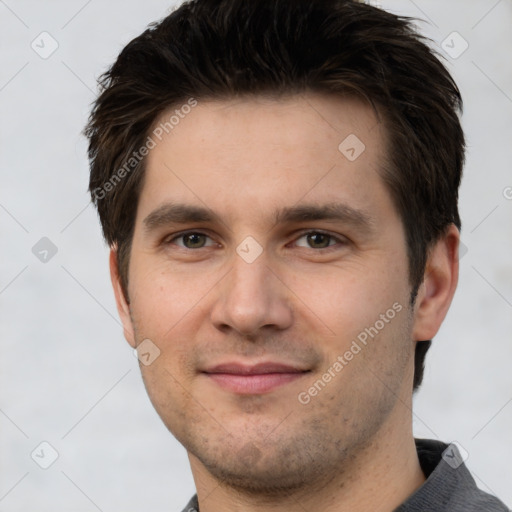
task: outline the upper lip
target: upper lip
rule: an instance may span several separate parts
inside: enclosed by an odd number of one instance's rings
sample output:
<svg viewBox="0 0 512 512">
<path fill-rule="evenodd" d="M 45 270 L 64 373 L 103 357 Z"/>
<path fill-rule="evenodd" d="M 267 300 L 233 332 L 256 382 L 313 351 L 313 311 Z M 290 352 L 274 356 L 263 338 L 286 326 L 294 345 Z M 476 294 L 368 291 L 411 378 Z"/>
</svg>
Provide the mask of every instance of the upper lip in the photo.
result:
<svg viewBox="0 0 512 512">
<path fill-rule="evenodd" d="M 245 364 L 234 362 L 229 362 L 209 367 L 203 371 L 204 373 L 215 374 L 252 375 L 256 375 L 278 373 L 302 373 L 308 371 L 308 370 L 292 365 L 274 362 L 264 362 L 256 364 Z"/>
</svg>

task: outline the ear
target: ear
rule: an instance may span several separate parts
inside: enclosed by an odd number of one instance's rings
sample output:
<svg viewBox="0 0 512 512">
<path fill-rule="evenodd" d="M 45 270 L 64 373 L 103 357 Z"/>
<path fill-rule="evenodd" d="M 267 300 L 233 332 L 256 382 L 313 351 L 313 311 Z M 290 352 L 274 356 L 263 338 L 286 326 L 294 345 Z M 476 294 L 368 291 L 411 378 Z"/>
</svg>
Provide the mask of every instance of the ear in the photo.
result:
<svg viewBox="0 0 512 512">
<path fill-rule="evenodd" d="M 414 309 L 413 340 L 418 341 L 431 340 L 438 331 L 446 315 L 452 301 L 458 281 L 459 263 L 458 248 L 459 250 L 460 235 L 456 226 L 452 223 L 443 235 L 430 250 L 427 260 L 424 279 L 419 289 Z"/>
<path fill-rule="evenodd" d="M 125 296 L 121 282 L 118 265 L 117 251 L 115 248 L 111 248 L 109 260 L 111 280 L 114 292 L 117 308 L 123 327 L 124 335 L 129 344 L 134 348 L 136 347 L 135 338 L 130 312 L 129 305 Z"/>
</svg>

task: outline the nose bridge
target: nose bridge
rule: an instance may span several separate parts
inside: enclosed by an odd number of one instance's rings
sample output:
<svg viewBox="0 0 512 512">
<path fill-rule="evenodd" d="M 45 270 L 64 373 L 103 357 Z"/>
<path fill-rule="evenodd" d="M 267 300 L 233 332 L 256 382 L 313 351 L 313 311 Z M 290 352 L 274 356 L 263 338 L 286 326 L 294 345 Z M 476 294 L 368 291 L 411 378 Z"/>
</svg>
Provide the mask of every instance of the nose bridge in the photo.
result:
<svg viewBox="0 0 512 512">
<path fill-rule="evenodd" d="M 243 303 L 247 300 L 250 301 L 256 299 L 261 299 L 267 295 L 269 282 L 268 276 L 269 270 L 267 260 L 265 256 L 258 257 L 258 260 L 251 262 L 246 261 L 237 254 L 233 259 L 232 267 L 232 271 L 230 272 L 231 290 L 233 296 Z"/>
<path fill-rule="evenodd" d="M 233 258 L 232 269 L 228 276 L 228 288 L 226 298 L 230 308 L 233 308 L 233 312 L 242 315 L 252 315 L 261 314 L 272 298 L 269 288 L 269 270 L 266 256 L 260 256 L 257 260 L 250 262 L 245 260 L 238 254 Z"/>
<path fill-rule="evenodd" d="M 243 334 L 251 334 L 263 326 L 274 326 L 280 328 L 285 328 L 291 320 L 291 313 L 284 290 L 274 275 L 270 267 L 271 262 L 263 252 L 254 259 L 244 257 L 244 253 L 239 253 L 240 247 L 233 256 L 230 270 L 223 281 L 223 285 L 219 292 L 212 314 L 212 320 L 218 326 L 228 326 Z M 241 249 L 248 249 L 242 243 Z"/>
</svg>

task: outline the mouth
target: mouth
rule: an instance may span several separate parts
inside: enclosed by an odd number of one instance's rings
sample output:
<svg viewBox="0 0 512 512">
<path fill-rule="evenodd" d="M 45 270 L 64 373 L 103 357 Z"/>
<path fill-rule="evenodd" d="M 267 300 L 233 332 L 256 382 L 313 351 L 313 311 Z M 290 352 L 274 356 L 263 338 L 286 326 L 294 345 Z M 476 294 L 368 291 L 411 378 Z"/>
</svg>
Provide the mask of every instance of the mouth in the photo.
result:
<svg viewBox="0 0 512 512">
<path fill-rule="evenodd" d="M 230 363 L 225 363 L 209 368 L 202 372 L 206 376 L 217 385 L 226 390 L 237 394 L 252 395 L 265 394 L 285 385 L 301 378 L 311 371 L 290 365 L 270 362 L 252 365 L 248 365 L 232 362 Z"/>
</svg>

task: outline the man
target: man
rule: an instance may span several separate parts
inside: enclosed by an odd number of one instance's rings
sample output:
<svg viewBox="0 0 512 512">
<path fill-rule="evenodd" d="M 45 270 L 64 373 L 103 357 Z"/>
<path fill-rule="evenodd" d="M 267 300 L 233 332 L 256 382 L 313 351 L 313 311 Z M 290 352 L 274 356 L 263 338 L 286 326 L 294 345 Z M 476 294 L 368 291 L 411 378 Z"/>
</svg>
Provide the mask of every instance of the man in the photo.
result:
<svg viewBox="0 0 512 512">
<path fill-rule="evenodd" d="M 102 79 L 103 91 L 96 102 L 86 132 L 90 140 L 91 190 L 110 249 L 111 276 L 126 339 L 138 352 L 146 389 L 160 417 L 188 452 L 197 492 L 184 511 L 431 511 L 508 510 L 499 500 L 478 490 L 455 446 L 412 438 L 412 393 L 421 383 L 425 355 L 450 306 L 457 283 L 460 221 L 457 204 L 465 142 L 458 117 L 462 101 L 453 79 L 406 19 L 351 0 L 256 0 L 197 0 L 188 2 L 130 43 Z"/>
</svg>

